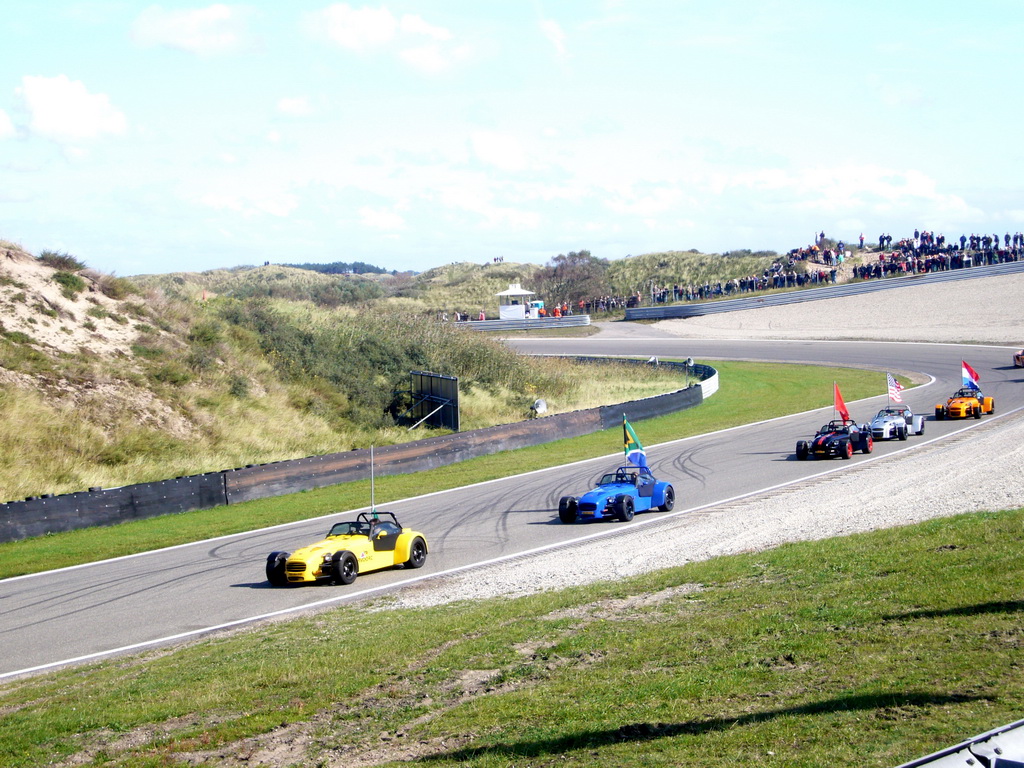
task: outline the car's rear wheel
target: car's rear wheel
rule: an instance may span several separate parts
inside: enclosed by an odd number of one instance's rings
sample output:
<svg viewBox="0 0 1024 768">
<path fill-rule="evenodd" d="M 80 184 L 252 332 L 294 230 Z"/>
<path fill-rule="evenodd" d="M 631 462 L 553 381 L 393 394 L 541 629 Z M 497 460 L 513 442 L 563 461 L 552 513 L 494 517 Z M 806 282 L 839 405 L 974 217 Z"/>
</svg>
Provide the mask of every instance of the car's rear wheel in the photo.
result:
<svg viewBox="0 0 1024 768">
<path fill-rule="evenodd" d="M 354 555 L 350 552 L 345 551 L 335 553 L 332 562 L 332 574 L 334 582 L 346 585 L 353 583 L 358 575 L 358 564 Z"/>
<path fill-rule="evenodd" d="M 675 493 L 672 485 L 668 485 L 665 490 L 664 503 L 657 508 L 663 512 L 671 511 L 674 507 L 675 501 Z"/>
<path fill-rule="evenodd" d="M 809 455 L 809 449 L 808 445 L 806 441 L 801 440 L 797 442 L 796 449 L 796 456 L 798 460 L 806 460 Z"/>
<path fill-rule="evenodd" d="M 628 522 L 634 518 L 634 508 L 633 499 L 628 496 L 620 496 L 617 500 L 615 506 L 615 512 L 617 519 L 623 522 Z"/>
<path fill-rule="evenodd" d="M 863 441 L 862 448 L 862 452 L 865 454 L 870 454 L 873 449 L 873 436 L 867 433 Z"/>
<path fill-rule="evenodd" d="M 840 452 L 843 459 L 851 459 L 854 452 L 852 442 L 847 441 L 842 447 Z"/>
<path fill-rule="evenodd" d="M 427 556 L 427 547 L 425 541 L 420 537 L 416 537 L 413 541 L 410 547 L 410 553 L 409 558 L 406 563 L 407 567 L 415 569 L 423 566 Z"/>
<path fill-rule="evenodd" d="M 569 496 L 565 496 L 560 499 L 559 506 L 559 518 L 562 523 L 571 524 L 575 522 L 578 518 L 578 501 L 575 497 Z"/>
<path fill-rule="evenodd" d="M 268 557 L 266 565 L 266 575 L 269 582 L 272 586 L 284 586 L 288 584 L 285 569 L 288 556 L 288 552 L 272 552 Z"/>
</svg>

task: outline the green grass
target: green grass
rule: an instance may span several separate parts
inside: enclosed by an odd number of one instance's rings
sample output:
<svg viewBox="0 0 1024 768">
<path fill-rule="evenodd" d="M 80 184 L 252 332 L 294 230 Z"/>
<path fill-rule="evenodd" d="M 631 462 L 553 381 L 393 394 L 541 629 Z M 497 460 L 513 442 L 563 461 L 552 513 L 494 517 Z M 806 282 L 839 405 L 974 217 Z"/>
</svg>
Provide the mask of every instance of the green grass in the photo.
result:
<svg viewBox="0 0 1024 768">
<path fill-rule="evenodd" d="M 396 764 L 410 753 L 429 766 L 679 766 L 893 766 L 1019 718 L 1024 692 L 1020 595 L 1024 510 L 966 515 L 910 526 L 688 564 L 630 579 L 523 597 L 473 601 L 419 610 L 374 611 L 386 598 L 190 644 L 10 682 L 0 688 L 0 765 L 18 768 L 56 763 L 134 767 L 237 764 L 270 747 L 277 765 L 334 765 L 375 753 L 378 764 Z"/>
<path fill-rule="evenodd" d="M 369 479 L 292 495 L 120 524 L 107 528 L 92 528 L 0 544 L 0 578 L 159 548 L 366 506 L 370 496 Z M 720 391 L 697 408 L 638 423 L 639 436 L 646 446 L 832 404 L 832 381 L 838 381 L 848 404 L 860 398 L 884 394 L 884 375 L 864 370 L 738 362 L 710 361 L 720 372 Z M 376 478 L 375 498 L 378 504 L 616 452 L 622 437 L 614 430 L 524 449 L 473 459 L 428 472 Z M 61 439 L 70 444 L 86 443 L 87 434 L 67 433 Z M 10 424 L 27 424 L 35 418 L 31 413 L 18 413 Z M 850 408 L 856 416 L 861 411 L 855 405 Z M 789 437 L 779 436 L 789 446 Z"/>
</svg>

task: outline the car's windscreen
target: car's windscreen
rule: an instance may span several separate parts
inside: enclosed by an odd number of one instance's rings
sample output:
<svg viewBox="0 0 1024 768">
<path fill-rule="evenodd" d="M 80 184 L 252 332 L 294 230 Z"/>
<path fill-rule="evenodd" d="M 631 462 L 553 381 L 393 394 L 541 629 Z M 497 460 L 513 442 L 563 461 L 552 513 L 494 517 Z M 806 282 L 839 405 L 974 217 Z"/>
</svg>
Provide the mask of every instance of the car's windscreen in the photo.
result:
<svg viewBox="0 0 1024 768">
<path fill-rule="evenodd" d="M 343 522 L 333 525 L 328 535 L 331 536 L 354 535 L 368 535 L 369 531 L 369 527 L 366 523 L 358 522 Z"/>
</svg>

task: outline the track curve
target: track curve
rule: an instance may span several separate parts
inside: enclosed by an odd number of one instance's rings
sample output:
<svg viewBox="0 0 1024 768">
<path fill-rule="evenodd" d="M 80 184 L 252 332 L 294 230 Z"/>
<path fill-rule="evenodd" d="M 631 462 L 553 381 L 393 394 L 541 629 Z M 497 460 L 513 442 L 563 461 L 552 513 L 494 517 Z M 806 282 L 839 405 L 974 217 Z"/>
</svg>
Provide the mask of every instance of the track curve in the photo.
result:
<svg viewBox="0 0 1024 768">
<path fill-rule="evenodd" d="M 404 523 L 427 534 L 432 552 L 424 568 L 416 571 L 395 570 L 361 577 L 352 587 L 270 588 L 262 574 L 266 554 L 273 549 L 290 549 L 320 537 L 336 515 L 93 564 L 0 581 L 0 639 L 7 651 L 0 663 L 0 679 L 201 635 L 259 620 L 349 601 L 384 590 L 614 530 L 614 525 L 564 526 L 557 519 L 557 497 L 576 490 L 620 459 L 619 452 L 606 457 L 388 504 Z M 924 373 L 933 383 L 907 391 L 905 400 L 924 414 L 960 384 L 960 359 L 967 359 L 980 374 L 986 394 L 994 395 L 998 413 L 1024 406 L 1024 372 L 1013 368 L 1008 347 L 862 342 L 773 342 L 681 340 L 649 325 L 617 324 L 588 339 L 519 340 L 511 344 L 530 354 L 588 354 L 758 360 L 853 366 Z M 797 462 L 792 455 L 794 441 L 818 427 L 828 408 L 648 448 L 655 475 L 671 480 L 677 488 L 677 511 L 697 508 L 817 474 L 824 468 L 820 462 Z M 928 418 L 928 439 L 971 427 L 963 422 L 936 422 Z M 886 401 L 884 395 L 848 406 L 861 421 Z M 876 455 L 914 447 L 911 443 L 876 443 Z M 852 467 L 871 457 L 857 456 L 847 464 Z"/>
</svg>

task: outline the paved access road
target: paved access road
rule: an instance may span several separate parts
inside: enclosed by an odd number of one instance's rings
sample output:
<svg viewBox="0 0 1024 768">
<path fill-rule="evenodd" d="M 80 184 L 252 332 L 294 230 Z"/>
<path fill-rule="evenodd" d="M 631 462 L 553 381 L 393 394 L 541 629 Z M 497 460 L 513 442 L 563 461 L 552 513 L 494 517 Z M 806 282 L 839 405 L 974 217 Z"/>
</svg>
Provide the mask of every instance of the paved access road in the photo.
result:
<svg viewBox="0 0 1024 768">
<path fill-rule="evenodd" d="M 616 440 L 607 457 L 387 505 L 403 523 L 427 534 L 431 552 L 425 567 L 417 571 L 394 570 L 362 576 L 353 585 L 270 589 L 262 572 L 268 551 L 289 550 L 321 537 L 335 520 L 350 517 L 352 512 L 99 563 L 0 582 L 0 639 L 6 652 L 0 662 L 0 679 L 127 650 L 193 637 L 259 619 L 334 604 L 446 572 L 607 531 L 620 523 L 566 526 L 557 521 L 558 497 L 588 489 L 596 476 L 619 463 L 622 455 Z M 997 415 L 1024 405 L 1024 370 L 1014 369 L 1009 348 L 997 347 L 853 342 L 706 342 L 676 339 L 650 326 L 619 323 L 590 338 L 513 341 L 524 353 L 636 355 L 704 359 L 748 359 L 849 365 L 929 374 L 936 382 L 905 392 L 908 404 L 926 414 L 960 384 L 960 360 L 965 359 L 980 373 L 985 393 L 995 396 Z M 673 481 L 678 496 L 675 514 L 823 472 L 853 466 L 870 457 L 857 455 L 850 462 L 797 462 L 792 454 L 797 438 L 808 436 L 832 414 L 828 409 L 647 448 L 656 476 Z M 878 399 L 848 404 L 857 421 L 867 420 L 885 401 L 881 372 Z M 929 414 L 925 435 L 930 438 L 986 422 L 934 421 Z M 876 444 L 875 454 L 913 449 L 914 439 Z"/>
</svg>

